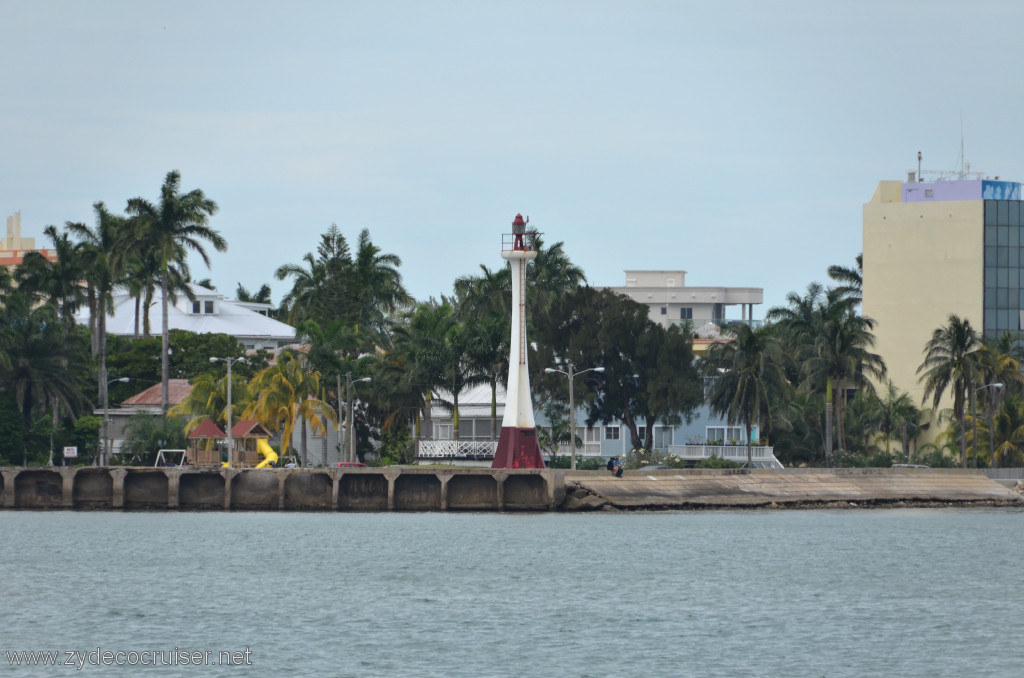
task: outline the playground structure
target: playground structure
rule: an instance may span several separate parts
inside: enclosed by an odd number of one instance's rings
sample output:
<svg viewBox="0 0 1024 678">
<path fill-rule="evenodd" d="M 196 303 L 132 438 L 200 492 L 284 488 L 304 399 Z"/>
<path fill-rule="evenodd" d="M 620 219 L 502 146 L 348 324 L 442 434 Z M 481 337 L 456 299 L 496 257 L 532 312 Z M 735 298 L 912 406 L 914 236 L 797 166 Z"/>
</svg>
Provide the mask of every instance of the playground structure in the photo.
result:
<svg viewBox="0 0 1024 678">
<path fill-rule="evenodd" d="M 231 454 L 231 467 L 273 468 L 278 461 L 278 455 L 269 444 L 270 433 L 263 425 L 254 420 L 243 420 L 236 423 L 232 428 L 230 439 L 212 420 L 206 418 L 189 435 L 189 445 L 181 463 L 196 466 L 228 466 L 228 454 Z M 229 439 L 232 450 L 222 449 L 227 448 Z"/>
</svg>

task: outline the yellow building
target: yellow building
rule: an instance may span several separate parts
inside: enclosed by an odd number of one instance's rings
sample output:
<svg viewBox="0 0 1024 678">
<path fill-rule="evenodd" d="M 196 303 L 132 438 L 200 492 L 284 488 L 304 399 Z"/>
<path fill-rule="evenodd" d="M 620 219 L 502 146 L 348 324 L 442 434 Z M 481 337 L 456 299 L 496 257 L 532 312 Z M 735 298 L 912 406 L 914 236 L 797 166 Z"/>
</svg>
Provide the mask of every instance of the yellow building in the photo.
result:
<svg viewBox="0 0 1024 678">
<path fill-rule="evenodd" d="M 924 348 L 935 329 L 947 325 L 950 313 L 966 319 L 987 338 L 999 336 L 1005 331 L 1020 332 L 1021 311 L 1024 307 L 1024 211 L 1021 207 L 1021 184 L 1013 182 L 963 179 L 931 182 L 880 181 L 870 201 L 863 206 L 863 314 L 875 320 L 876 351 L 884 358 L 891 378 L 898 388 L 908 392 L 920 407 L 924 391 L 916 372 L 924 358 Z"/>
</svg>

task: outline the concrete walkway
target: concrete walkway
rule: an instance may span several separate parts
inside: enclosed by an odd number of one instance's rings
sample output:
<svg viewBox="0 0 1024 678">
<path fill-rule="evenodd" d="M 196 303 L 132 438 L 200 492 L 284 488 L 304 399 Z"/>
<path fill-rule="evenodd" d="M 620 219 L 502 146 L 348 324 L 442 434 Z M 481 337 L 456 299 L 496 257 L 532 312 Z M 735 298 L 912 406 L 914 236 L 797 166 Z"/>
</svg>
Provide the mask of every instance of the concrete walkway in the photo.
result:
<svg viewBox="0 0 1024 678">
<path fill-rule="evenodd" d="M 600 508 L 605 505 L 625 509 L 647 509 L 725 507 L 750 507 L 778 505 L 826 505 L 840 503 L 862 505 L 900 503 L 958 503 L 1011 504 L 1024 503 L 1024 496 L 988 478 L 979 471 L 936 469 L 789 469 L 777 471 L 769 470 L 735 471 L 665 470 L 627 473 L 623 478 L 613 478 L 606 472 L 566 472 L 567 510 Z"/>
</svg>

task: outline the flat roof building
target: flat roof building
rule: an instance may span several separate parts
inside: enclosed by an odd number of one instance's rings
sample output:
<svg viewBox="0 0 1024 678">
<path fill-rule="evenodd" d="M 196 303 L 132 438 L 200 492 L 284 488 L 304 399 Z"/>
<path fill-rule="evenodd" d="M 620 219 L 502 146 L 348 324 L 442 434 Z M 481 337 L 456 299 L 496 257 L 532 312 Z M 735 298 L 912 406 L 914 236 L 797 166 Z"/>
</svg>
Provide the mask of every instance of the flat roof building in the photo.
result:
<svg viewBox="0 0 1024 678">
<path fill-rule="evenodd" d="M 907 391 L 919 406 L 924 392 L 916 371 L 923 361 L 925 345 L 936 328 L 946 326 L 951 313 L 966 319 L 987 338 L 1020 332 L 1024 295 L 1024 211 L 1021 206 L 1022 190 L 1021 183 L 982 179 L 958 179 L 928 182 L 880 181 L 863 211 L 863 314 L 875 320 L 876 349 L 887 364 L 889 376 L 900 390 Z"/>
</svg>

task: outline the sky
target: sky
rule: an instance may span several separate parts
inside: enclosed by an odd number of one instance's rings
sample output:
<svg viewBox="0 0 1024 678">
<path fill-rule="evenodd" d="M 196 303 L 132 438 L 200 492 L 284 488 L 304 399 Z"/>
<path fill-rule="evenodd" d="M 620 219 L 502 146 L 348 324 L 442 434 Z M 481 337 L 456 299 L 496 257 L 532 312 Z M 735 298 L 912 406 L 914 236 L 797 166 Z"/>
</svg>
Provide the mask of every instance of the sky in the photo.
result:
<svg viewBox="0 0 1024 678">
<path fill-rule="evenodd" d="M 273 276 L 281 264 L 299 263 L 333 222 L 353 244 L 364 227 L 382 251 L 399 255 L 405 286 L 419 300 L 451 293 L 455 278 L 501 267 L 501 235 L 520 211 L 549 243 L 559 241 L 593 286 L 622 286 L 626 269 L 686 270 L 688 286 L 763 287 L 764 300 L 754 317 L 825 275 L 830 264 L 852 265 L 861 248 L 861 211 L 879 180 L 904 180 L 921 150 L 924 170 L 957 171 L 964 156 L 972 171 L 1024 182 L 1021 133 L 1024 2 L 1007 1 L 761 1 L 411 2 L 279 2 L 0 0 L 0 217 L 22 211 L 22 235 L 44 246 L 43 227 L 68 221 L 94 223 L 93 202 L 119 210 L 136 195 L 155 201 L 167 171 L 180 170 L 183 190 L 201 189 L 220 206 L 211 223 L 230 243 L 227 253 L 211 253 L 211 270 L 193 257 L 193 279 L 210 278 L 222 294 L 270 283 L 276 303 L 291 286 Z"/>
</svg>

